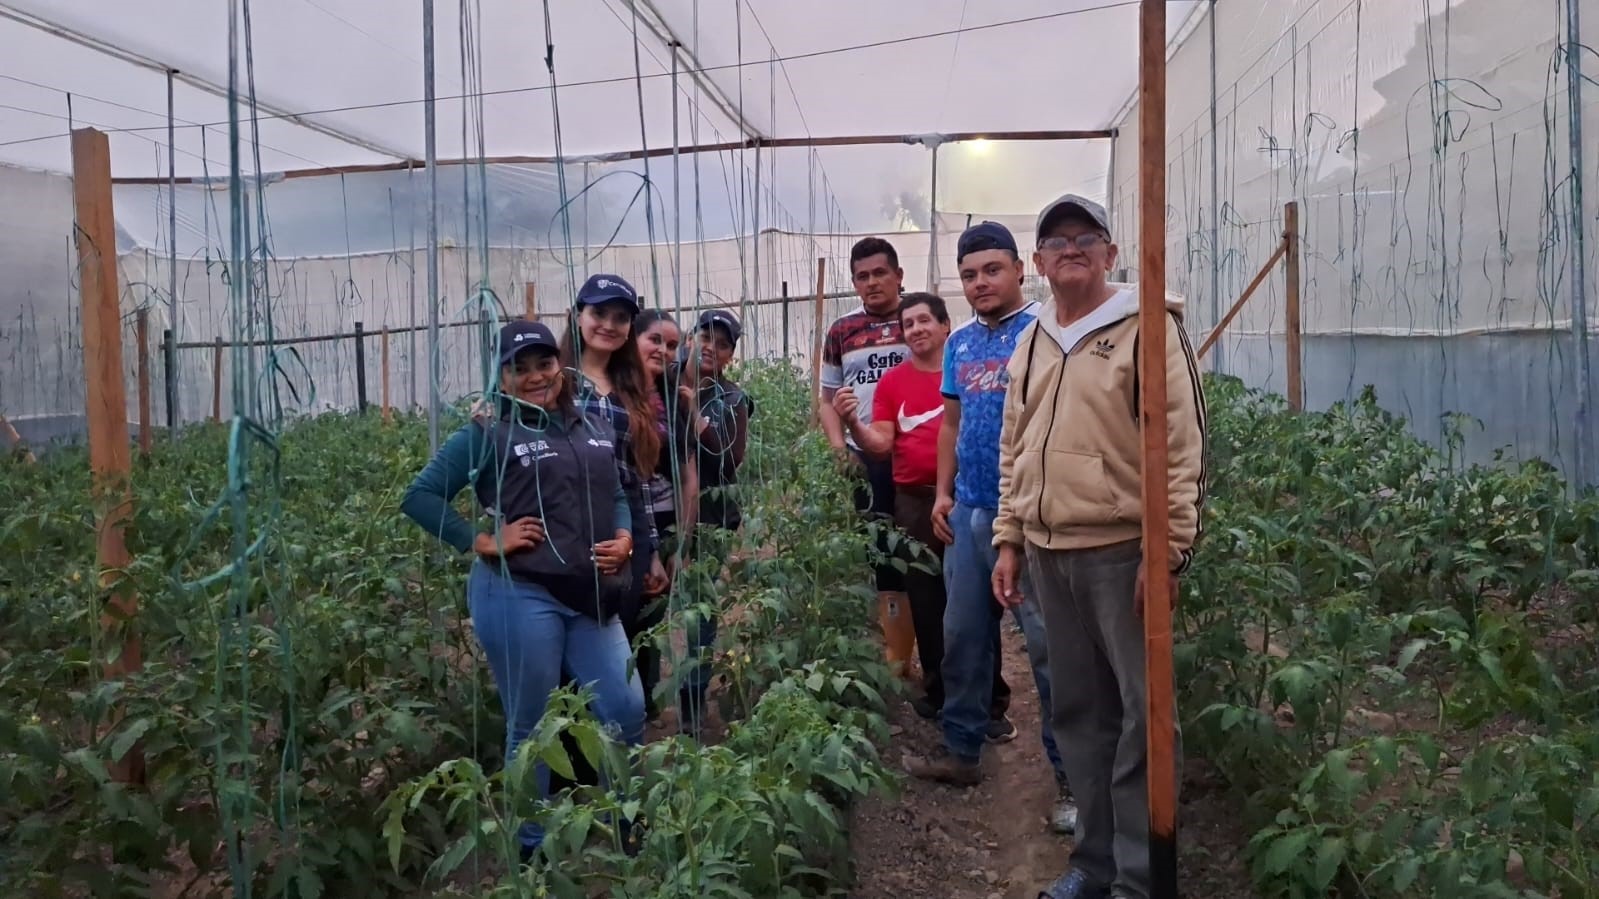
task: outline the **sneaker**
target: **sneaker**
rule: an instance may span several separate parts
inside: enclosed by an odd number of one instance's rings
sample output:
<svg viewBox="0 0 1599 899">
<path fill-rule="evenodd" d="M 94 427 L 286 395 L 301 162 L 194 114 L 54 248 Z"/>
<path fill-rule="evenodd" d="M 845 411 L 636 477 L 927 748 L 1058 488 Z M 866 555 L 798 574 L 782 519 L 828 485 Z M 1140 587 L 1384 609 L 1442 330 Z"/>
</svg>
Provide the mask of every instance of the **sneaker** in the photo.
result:
<svg viewBox="0 0 1599 899">
<path fill-rule="evenodd" d="M 1073 869 L 1060 877 L 1038 894 L 1037 899 L 1110 899 L 1110 892 L 1106 887 L 1093 884 L 1083 872 Z"/>
<path fill-rule="evenodd" d="M 985 736 L 988 743 L 993 744 L 1007 743 L 1015 739 L 1017 735 L 1017 730 L 1006 714 L 996 718 L 991 718 L 987 724 Z"/>
<path fill-rule="evenodd" d="M 909 759 L 906 766 L 908 773 L 917 778 L 960 786 L 974 786 L 982 781 L 980 762 L 964 760 L 950 753 L 946 746 L 940 745 L 933 753 L 926 757 Z"/>
<path fill-rule="evenodd" d="M 918 716 L 927 720 L 936 720 L 941 714 L 941 707 L 934 704 L 925 694 L 911 699 L 911 705 Z"/>
<path fill-rule="evenodd" d="M 1069 791 L 1063 787 L 1059 793 L 1051 812 L 1050 825 L 1052 832 L 1059 835 L 1074 835 L 1077 830 L 1079 815 L 1078 809 Z"/>
<path fill-rule="evenodd" d="M 1057 797 L 1050 814 L 1050 829 L 1055 833 L 1061 835 L 1074 835 L 1077 830 L 1079 812 L 1065 776 L 1057 770 L 1055 776 L 1057 787 Z"/>
</svg>

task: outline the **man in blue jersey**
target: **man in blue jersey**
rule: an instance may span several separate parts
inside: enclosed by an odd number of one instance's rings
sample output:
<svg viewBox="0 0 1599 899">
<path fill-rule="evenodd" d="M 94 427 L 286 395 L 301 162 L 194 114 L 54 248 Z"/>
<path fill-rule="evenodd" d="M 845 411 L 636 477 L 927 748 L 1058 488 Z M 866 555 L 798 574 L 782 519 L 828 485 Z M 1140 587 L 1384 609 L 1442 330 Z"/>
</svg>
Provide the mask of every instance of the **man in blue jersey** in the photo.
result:
<svg viewBox="0 0 1599 899">
<path fill-rule="evenodd" d="M 942 392 L 946 405 L 939 437 L 939 465 L 932 525 L 936 534 L 949 545 L 944 562 L 948 601 L 945 614 L 943 745 L 931 756 L 909 766 L 914 776 L 962 785 L 981 781 L 980 754 L 984 742 L 993 740 L 988 712 L 1002 608 L 992 599 L 991 578 L 998 551 L 992 547 L 992 528 L 999 504 L 999 443 L 1009 361 L 1021 331 L 1036 318 L 1037 303 L 1026 302 L 1021 289 L 1025 271 L 1013 235 L 1001 224 L 986 221 L 966 229 L 957 243 L 957 262 L 963 290 L 976 316 L 951 334 L 945 348 Z M 1014 611 L 1026 640 L 1041 708 L 1051 707 L 1046 636 L 1035 594 L 1024 589 L 1027 600 Z M 1046 724 L 1041 736 L 1060 789 L 1050 826 L 1058 833 L 1071 833 L 1077 823 L 1052 731 Z"/>
</svg>

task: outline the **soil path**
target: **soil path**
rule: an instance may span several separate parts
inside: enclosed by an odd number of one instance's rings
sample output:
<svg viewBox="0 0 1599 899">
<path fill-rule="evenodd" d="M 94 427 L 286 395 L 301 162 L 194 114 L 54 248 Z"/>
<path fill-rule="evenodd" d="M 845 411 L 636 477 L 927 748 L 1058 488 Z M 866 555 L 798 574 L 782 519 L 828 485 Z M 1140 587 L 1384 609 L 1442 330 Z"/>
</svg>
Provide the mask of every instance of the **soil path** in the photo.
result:
<svg viewBox="0 0 1599 899">
<path fill-rule="evenodd" d="M 859 805 L 853 814 L 852 841 L 857 877 L 852 899 L 1031 899 L 1065 869 L 1071 842 L 1050 832 L 1046 823 L 1056 790 L 1041 743 L 1039 708 L 1020 634 L 1008 620 L 1003 628 L 1005 678 L 1014 688 L 1010 717 L 1020 731 L 1015 741 L 985 750 L 983 784 L 967 790 L 903 778 L 899 795 L 875 796 Z M 1180 878 L 1184 897 L 1253 897 L 1241 851 L 1247 840 L 1234 801 L 1203 763 L 1191 760 L 1186 768 L 1180 807 Z M 897 702 L 890 711 L 894 740 L 882 750 L 889 765 L 903 772 L 903 756 L 923 753 L 940 740 L 935 723 L 921 720 L 905 702 Z"/>
</svg>

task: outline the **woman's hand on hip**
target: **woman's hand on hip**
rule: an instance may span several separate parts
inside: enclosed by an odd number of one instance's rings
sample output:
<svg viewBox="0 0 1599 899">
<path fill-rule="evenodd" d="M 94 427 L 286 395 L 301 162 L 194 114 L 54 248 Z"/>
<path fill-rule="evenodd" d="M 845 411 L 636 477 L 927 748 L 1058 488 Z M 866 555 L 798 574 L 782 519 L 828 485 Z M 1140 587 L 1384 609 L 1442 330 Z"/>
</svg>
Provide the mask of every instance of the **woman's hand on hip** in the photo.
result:
<svg viewBox="0 0 1599 899">
<path fill-rule="evenodd" d="M 536 548 L 545 540 L 545 533 L 540 519 L 530 516 L 501 524 L 498 534 L 490 533 L 479 533 L 475 539 L 473 549 L 478 555 L 489 558 L 494 558 Z"/>
</svg>

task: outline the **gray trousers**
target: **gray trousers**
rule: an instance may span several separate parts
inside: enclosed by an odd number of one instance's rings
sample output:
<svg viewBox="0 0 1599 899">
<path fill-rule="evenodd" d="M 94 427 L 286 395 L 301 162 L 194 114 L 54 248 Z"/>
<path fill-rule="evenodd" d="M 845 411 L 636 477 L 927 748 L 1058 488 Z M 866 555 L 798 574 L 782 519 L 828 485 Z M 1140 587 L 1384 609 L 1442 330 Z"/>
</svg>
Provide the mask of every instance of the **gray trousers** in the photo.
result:
<svg viewBox="0 0 1599 899">
<path fill-rule="evenodd" d="M 1052 696 L 1051 721 L 1069 782 L 1079 806 L 1079 820 L 1071 863 L 1097 884 L 1112 886 L 1130 899 L 1146 899 L 1150 894 L 1149 826 L 1147 778 L 1145 645 L 1142 619 L 1134 614 L 1133 601 L 1138 568 L 1142 559 L 1140 540 L 1084 550 L 1047 550 L 1028 544 L 1026 553 L 1032 584 L 1039 596 L 1046 627 Z M 1179 732 L 1175 749 L 1180 770 L 1181 737 Z"/>
</svg>

